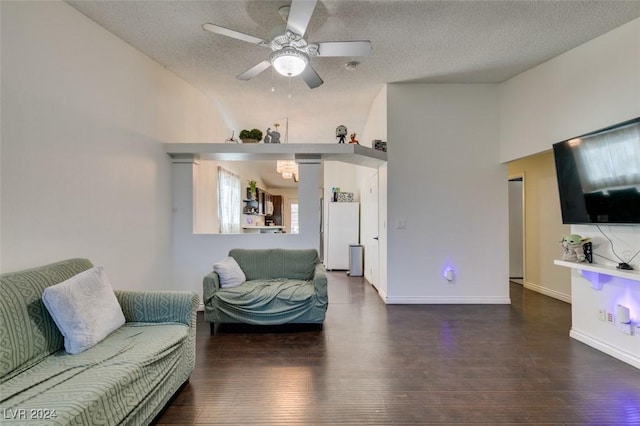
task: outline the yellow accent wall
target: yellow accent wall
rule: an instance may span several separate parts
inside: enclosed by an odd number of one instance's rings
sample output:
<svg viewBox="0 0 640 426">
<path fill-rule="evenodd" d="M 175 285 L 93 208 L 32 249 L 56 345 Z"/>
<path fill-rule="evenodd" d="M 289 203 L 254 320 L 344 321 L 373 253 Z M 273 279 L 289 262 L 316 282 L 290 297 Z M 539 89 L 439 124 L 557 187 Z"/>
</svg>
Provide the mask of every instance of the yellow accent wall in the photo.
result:
<svg viewBox="0 0 640 426">
<path fill-rule="evenodd" d="M 524 269 L 525 273 L 524 282 L 525 287 L 567 302 L 571 302 L 571 276 L 569 270 L 554 265 L 553 260 L 559 258 L 561 254 L 561 246 L 559 242 L 563 235 L 571 233 L 570 225 L 562 225 L 553 154 L 551 150 L 519 159 L 508 163 L 508 173 L 510 177 L 520 175 L 524 177 L 524 237 L 525 252 Z"/>
</svg>

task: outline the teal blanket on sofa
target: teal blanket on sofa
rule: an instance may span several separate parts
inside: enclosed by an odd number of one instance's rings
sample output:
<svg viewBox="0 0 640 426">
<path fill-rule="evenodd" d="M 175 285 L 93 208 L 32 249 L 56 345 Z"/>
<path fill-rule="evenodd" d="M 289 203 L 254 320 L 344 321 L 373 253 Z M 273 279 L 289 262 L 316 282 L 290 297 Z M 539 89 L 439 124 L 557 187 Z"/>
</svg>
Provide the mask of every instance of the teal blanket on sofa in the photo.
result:
<svg viewBox="0 0 640 426">
<path fill-rule="evenodd" d="M 327 280 L 324 268 L 320 262 L 316 250 L 274 249 L 234 249 L 228 254 L 235 259 L 245 274 L 247 281 L 236 287 L 221 288 L 217 274 L 212 272 L 204 278 L 203 289 L 206 320 L 213 323 L 244 323 L 264 325 L 271 325 L 289 323 L 323 323 L 328 303 L 327 292 Z"/>
<path fill-rule="evenodd" d="M 140 327 L 130 323 L 122 327 L 91 349 L 75 355 L 69 355 L 62 349 L 27 370 L 3 382 L 0 403 L 3 407 L 13 407 L 14 412 L 19 409 L 26 410 L 26 420 L 35 418 L 32 414 L 40 410 L 55 415 L 51 420 L 61 424 L 78 424 L 91 425 L 120 423 L 138 419 L 147 419 L 145 400 L 151 397 L 150 392 L 158 394 L 181 383 L 164 383 L 180 366 L 180 359 L 183 355 L 182 344 L 188 336 L 188 326 L 181 324 L 164 324 Z"/>
</svg>

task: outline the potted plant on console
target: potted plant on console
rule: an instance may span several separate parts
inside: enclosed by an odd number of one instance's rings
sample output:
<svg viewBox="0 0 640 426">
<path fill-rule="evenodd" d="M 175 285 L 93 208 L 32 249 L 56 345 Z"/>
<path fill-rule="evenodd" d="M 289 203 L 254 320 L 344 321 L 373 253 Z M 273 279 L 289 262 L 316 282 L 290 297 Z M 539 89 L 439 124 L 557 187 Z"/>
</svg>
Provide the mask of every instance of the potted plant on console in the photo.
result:
<svg viewBox="0 0 640 426">
<path fill-rule="evenodd" d="M 258 143 L 262 138 L 263 134 L 261 130 L 255 128 L 251 130 L 243 129 L 240 133 L 239 138 L 241 139 L 243 143 Z"/>
</svg>

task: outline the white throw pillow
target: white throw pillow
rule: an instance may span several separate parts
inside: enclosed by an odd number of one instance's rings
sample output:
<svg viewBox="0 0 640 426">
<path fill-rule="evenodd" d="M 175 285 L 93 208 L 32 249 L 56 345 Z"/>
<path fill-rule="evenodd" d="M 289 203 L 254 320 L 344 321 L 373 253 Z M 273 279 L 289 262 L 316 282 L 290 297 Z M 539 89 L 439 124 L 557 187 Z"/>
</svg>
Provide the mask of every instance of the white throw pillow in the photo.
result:
<svg viewBox="0 0 640 426">
<path fill-rule="evenodd" d="M 44 304 L 64 337 L 65 350 L 72 355 L 85 351 L 101 341 L 125 323 L 125 318 L 108 278 L 101 267 L 94 267 L 76 275 L 65 281 L 45 289 L 42 296 Z"/>
<path fill-rule="evenodd" d="M 246 276 L 234 258 L 229 256 L 214 264 L 213 268 L 220 278 L 220 287 L 225 288 L 234 287 L 239 285 L 246 281 Z"/>
</svg>

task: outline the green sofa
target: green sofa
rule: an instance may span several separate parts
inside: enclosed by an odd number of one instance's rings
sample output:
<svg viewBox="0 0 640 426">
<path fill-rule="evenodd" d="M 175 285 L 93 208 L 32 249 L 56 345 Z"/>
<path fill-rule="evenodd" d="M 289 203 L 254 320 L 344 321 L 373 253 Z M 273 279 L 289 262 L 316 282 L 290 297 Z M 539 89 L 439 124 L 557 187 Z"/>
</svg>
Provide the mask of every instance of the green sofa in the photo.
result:
<svg viewBox="0 0 640 426">
<path fill-rule="evenodd" d="M 218 273 L 212 272 L 203 278 L 204 317 L 211 323 L 211 333 L 215 323 L 242 323 L 264 325 L 272 325 L 290 323 L 300 323 L 323 324 L 328 304 L 326 273 L 315 249 L 233 249 L 228 253 L 238 264 L 246 276 L 246 281 L 238 286 L 229 288 L 221 288 Z"/>
<path fill-rule="evenodd" d="M 75 355 L 68 355 L 64 349 L 63 338 L 42 301 L 42 294 L 45 288 L 63 281 L 94 266 L 86 259 L 71 259 L 41 267 L 0 275 L 0 411 L 8 424 L 99 425 L 144 425 L 152 422 L 172 396 L 188 379 L 195 365 L 195 336 L 198 295 L 192 292 L 154 292 L 114 291 L 125 316 L 126 323 L 92 348 Z"/>
</svg>

